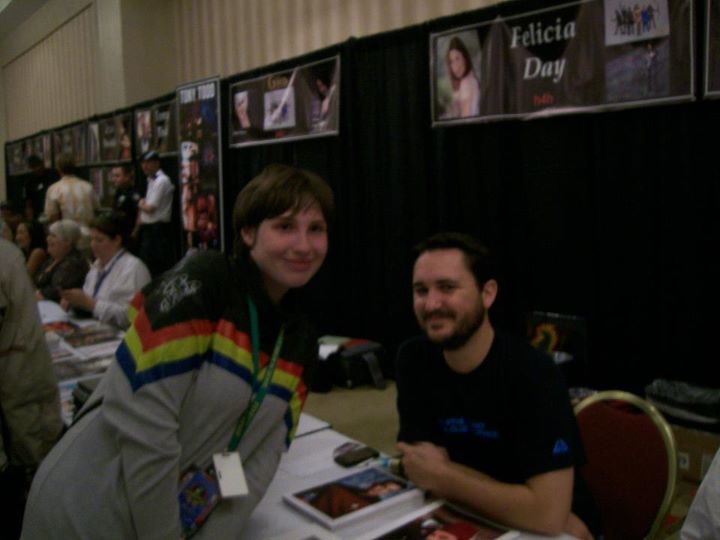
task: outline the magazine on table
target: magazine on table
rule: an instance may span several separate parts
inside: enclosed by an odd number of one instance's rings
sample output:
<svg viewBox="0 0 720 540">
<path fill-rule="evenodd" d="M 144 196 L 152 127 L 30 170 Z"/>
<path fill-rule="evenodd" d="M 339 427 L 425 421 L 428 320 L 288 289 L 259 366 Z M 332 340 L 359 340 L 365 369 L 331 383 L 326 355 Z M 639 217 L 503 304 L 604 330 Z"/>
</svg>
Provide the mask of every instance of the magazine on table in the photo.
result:
<svg viewBox="0 0 720 540">
<path fill-rule="evenodd" d="M 266 540 L 341 540 L 339 537 L 328 531 L 316 525 L 308 525 L 273 537 Z"/>
<path fill-rule="evenodd" d="M 419 540 L 439 538 L 461 540 L 511 540 L 518 537 L 519 533 L 493 523 L 476 515 L 466 512 L 461 508 L 442 500 L 438 500 L 395 520 L 382 524 L 356 540 Z"/>
<path fill-rule="evenodd" d="M 333 529 L 362 518 L 366 518 L 376 512 L 415 497 L 422 498 L 422 492 L 406 479 L 398 477 L 379 467 L 369 467 L 345 476 L 295 493 L 284 495 L 284 501 L 305 513 L 328 528 Z"/>
</svg>

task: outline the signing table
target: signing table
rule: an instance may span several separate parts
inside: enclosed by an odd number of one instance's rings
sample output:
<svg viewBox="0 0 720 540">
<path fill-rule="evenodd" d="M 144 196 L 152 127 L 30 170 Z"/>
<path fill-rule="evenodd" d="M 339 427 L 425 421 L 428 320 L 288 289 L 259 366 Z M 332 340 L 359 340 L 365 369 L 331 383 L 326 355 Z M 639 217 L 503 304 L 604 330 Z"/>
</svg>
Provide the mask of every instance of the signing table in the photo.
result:
<svg viewBox="0 0 720 540">
<path fill-rule="evenodd" d="M 377 512 L 362 520 L 352 522 L 331 532 L 316 524 L 308 517 L 286 504 L 282 499 L 285 494 L 297 492 L 310 487 L 345 476 L 364 467 L 380 464 L 377 460 L 348 469 L 335 464 L 333 460 L 333 449 L 352 440 L 311 416 L 303 413 L 296 437 L 289 450 L 282 458 L 277 473 L 266 494 L 252 514 L 247 527 L 241 536 L 242 540 L 291 540 L 323 540 L 328 539 L 351 540 L 370 540 L 380 537 L 411 516 L 420 515 L 429 502 L 419 493 L 416 497 Z M 501 536 L 502 540 L 519 539 L 542 539 L 547 537 L 519 531 L 509 531 Z M 572 540 L 571 536 L 563 535 L 555 538 L 563 540 Z"/>
</svg>

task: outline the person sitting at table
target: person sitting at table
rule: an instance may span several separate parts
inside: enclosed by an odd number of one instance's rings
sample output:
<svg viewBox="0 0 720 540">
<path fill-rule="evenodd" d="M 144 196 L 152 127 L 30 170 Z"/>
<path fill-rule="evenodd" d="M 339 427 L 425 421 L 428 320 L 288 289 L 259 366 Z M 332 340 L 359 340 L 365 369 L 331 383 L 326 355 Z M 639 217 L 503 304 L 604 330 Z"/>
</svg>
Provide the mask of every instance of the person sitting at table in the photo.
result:
<svg viewBox="0 0 720 540">
<path fill-rule="evenodd" d="M 110 323 L 124 329 L 129 325 L 128 314 L 128 306 L 135 293 L 150 282 L 150 273 L 144 263 L 124 248 L 125 241 L 127 237 L 126 223 L 122 214 L 114 213 L 97 216 L 90 224 L 90 246 L 95 259 L 86 277 L 82 288 L 65 289 L 61 293 L 63 307 L 80 310 L 103 322 Z"/>
<path fill-rule="evenodd" d="M 180 511 L 194 501 L 202 503 L 196 510 L 210 515 L 192 538 L 236 538 L 247 526 L 249 514 L 263 496 L 276 471 L 282 453 L 292 441 L 308 389 L 307 378 L 317 359 L 317 337 L 300 308 L 295 290 L 304 286 L 318 271 L 327 253 L 327 229 L 334 207 L 331 189 L 317 175 L 294 167 L 270 165 L 240 190 L 233 214 L 234 254 L 198 250 L 144 288 L 131 301 L 129 328 L 114 361 L 64 437 L 41 465 L 31 488 L 23 525 L 23 539 L 112 538 L 179 538 L 190 533 L 191 516 Z M 212 469 L 213 457 L 226 452 L 240 455 L 249 493 L 240 497 L 224 494 L 216 507 L 193 498 L 195 494 L 217 492 L 218 486 Z"/>
<path fill-rule="evenodd" d="M 26 268 L 30 276 L 35 275 L 43 262 L 46 260 L 48 255 L 46 249 L 47 248 L 44 229 L 40 223 L 35 221 L 22 221 L 17 227 L 15 237 L 15 243 L 21 250 L 25 258 Z"/>
<path fill-rule="evenodd" d="M 598 530 L 598 518 L 589 490 L 574 469 L 584 462 L 584 451 L 568 394 L 551 358 L 521 341 L 493 329 L 488 312 L 498 294 L 496 275 L 488 249 L 469 235 L 457 233 L 440 233 L 417 245 L 412 281 L 413 305 L 416 318 L 425 335 L 405 342 L 398 350 L 396 372 L 400 427 L 398 438 L 404 471 L 412 482 L 439 497 L 460 503 L 506 526 L 552 535 L 566 532 L 580 539 L 592 538 L 589 528 Z"/>
<path fill-rule="evenodd" d="M 38 299 L 42 299 L 60 302 L 61 296 L 61 290 L 82 286 L 89 267 L 88 262 L 77 249 L 77 243 L 81 237 L 81 229 L 77 223 L 68 219 L 64 219 L 54 222 L 49 226 L 47 238 L 47 250 L 49 257 L 40 267 L 34 277 Z"/>
</svg>

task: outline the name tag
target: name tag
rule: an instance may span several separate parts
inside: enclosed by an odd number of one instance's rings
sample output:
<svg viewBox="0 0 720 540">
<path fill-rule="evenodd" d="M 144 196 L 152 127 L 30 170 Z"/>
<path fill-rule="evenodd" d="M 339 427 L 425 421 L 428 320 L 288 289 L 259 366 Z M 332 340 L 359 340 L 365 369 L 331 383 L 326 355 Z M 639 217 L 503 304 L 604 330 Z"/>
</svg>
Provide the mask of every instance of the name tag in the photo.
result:
<svg viewBox="0 0 720 540">
<path fill-rule="evenodd" d="M 239 452 L 223 452 L 214 454 L 213 459 L 215 471 L 222 497 L 225 498 L 244 496 L 249 493 Z"/>
</svg>

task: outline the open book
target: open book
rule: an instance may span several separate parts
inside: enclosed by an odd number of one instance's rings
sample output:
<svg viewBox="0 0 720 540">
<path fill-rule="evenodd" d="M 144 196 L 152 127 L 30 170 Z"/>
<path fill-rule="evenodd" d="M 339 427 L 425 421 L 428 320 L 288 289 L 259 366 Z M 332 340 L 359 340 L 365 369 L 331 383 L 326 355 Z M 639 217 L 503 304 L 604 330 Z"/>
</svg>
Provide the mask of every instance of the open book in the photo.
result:
<svg viewBox="0 0 720 540">
<path fill-rule="evenodd" d="M 304 512 L 328 528 L 333 529 L 358 519 L 365 518 L 376 512 L 415 497 L 421 498 L 423 493 L 407 480 L 396 476 L 380 468 L 370 467 L 329 482 L 324 483 L 299 492 L 285 495 L 284 499 L 287 503 Z"/>
</svg>

